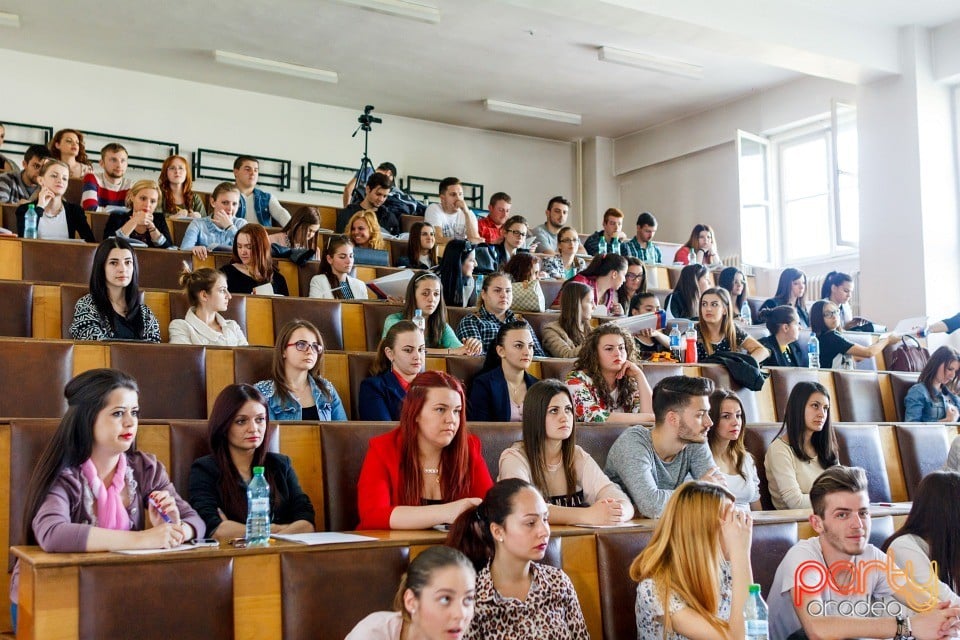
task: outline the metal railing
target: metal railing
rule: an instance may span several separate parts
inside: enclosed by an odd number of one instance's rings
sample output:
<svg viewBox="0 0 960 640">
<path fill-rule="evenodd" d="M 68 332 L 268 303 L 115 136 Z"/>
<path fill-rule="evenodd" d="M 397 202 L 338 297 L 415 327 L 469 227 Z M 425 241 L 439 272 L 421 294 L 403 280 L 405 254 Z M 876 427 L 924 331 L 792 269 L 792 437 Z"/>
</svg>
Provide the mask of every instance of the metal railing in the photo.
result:
<svg viewBox="0 0 960 640">
<path fill-rule="evenodd" d="M 159 172 L 165 160 L 172 155 L 179 155 L 179 147 L 178 143 L 100 132 L 84 131 L 85 144 L 90 163 L 94 164 L 100 160 L 102 147 L 111 142 L 118 142 L 126 148 L 128 155 L 128 169 Z"/>
<path fill-rule="evenodd" d="M 235 178 L 233 172 L 233 164 L 235 159 L 242 155 L 250 155 L 258 160 L 260 169 L 257 187 L 274 187 L 281 191 L 289 190 L 291 185 L 292 161 L 236 152 L 231 152 L 200 148 L 191 155 L 194 179 L 207 179 L 233 182 Z"/>
<path fill-rule="evenodd" d="M 418 176 L 407 176 L 403 183 L 404 190 L 409 194 L 431 203 L 439 202 L 438 190 L 441 179 Z M 470 208 L 481 210 L 485 209 L 484 196 L 484 185 L 476 183 L 461 182 L 464 192 L 464 200 Z"/>
<path fill-rule="evenodd" d="M 349 181 L 356 173 L 356 168 L 310 162 L 300 168 L 300 193 L 313 192 L 320 193 L 341 194 Z M 345 179 L 339 180 L 345 174 Z"/>
</svg>

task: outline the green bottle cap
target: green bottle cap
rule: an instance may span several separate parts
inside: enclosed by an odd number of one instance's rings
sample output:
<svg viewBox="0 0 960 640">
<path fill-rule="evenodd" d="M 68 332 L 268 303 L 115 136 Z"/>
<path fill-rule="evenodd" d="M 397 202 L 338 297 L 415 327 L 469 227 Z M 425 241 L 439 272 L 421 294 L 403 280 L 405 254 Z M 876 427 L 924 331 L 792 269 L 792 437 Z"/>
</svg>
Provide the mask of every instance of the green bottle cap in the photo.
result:
<svg viewBox="0 0 960 640">
<path fill-rule="evenodd" d="M 754 594 L 759 594 L 760 592 L 760 585 L 758 584 L 752 584 L 750 585 L 749 586 L 749 592 L 751 595 Z"/>
<path fill-rule="evenodd" d="M 254 475 L 263 475 L 264 473 L 264 467 L 260 466 L 253 467 L 253 471 Z"/>
</svg>

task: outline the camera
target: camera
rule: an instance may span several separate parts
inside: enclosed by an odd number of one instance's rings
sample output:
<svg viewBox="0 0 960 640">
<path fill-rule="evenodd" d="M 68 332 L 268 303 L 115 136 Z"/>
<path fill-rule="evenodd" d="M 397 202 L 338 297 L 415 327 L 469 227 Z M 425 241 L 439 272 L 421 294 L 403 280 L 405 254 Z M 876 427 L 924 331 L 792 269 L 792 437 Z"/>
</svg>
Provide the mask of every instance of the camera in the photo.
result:
<svg viewBox="0 0 960 640">
<path fill-rule="evenodd" d="M 371 115 L 371 112 L 376 108 L 372 105 L 366 105 L 364 109 L 364 113 L 358 117 L 358 122 L 360 123 L 362 130 L 370 132 L 372 124 L 382 124 L 382 119 Z"/>
</svg>

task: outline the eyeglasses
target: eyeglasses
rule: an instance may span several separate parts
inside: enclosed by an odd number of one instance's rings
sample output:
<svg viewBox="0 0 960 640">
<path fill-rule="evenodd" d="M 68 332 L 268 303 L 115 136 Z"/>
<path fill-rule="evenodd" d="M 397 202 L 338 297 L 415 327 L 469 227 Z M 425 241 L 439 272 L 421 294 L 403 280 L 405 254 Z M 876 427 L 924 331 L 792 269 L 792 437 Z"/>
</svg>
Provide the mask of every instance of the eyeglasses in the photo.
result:
<svg viewBox="0 0 960 640">
<path fill-rule="evenodd" d="M 508 230 L 507 233 L 509 233 L 517 237 L 525 237 L 528 235 L 527 232 L 516 230 Z"/>
<path fill-rule="evenodd" d="M 641 274 L 636 274 L 628 272 L 625 276 L 625 279 L 630 281 L 637 280 L 643 277 L 643 275 Z"/>
<path fill-rule="evenodd" d="M 575 244 L 579 243 L 579 238 L 565 238 L 558 241 L 559 243 L 568 244 Z"/>
<path fill-rule="evenodd" d="M 286 344 L 286 348 L 293 346 L 298 352 L 307 352 L 311 349 L 317 354 L 321 353 L 323 349 L 322 345 L 316 342 L 309 342 L 305 340 L 298 340 L 298 341 Z"/>
<path fill-rule="evenodd" d="M 835 317 L 837 316 L 839 312 L 835 310 L 830 310 L 832 311 L 824 311 L 823 313 L 823 317 L 826 318 L 830 318 Z"/>
</svg>

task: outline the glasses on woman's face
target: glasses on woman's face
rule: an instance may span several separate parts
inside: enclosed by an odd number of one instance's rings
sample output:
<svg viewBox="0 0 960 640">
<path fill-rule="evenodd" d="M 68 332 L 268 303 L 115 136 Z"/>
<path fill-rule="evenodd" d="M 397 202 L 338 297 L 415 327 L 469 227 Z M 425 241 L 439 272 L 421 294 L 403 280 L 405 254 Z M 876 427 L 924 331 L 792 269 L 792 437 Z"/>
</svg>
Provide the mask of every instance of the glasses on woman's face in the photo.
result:
<svg viewBox="0 0 960 640">
<path fill-rule="evenodd" d="M 298 352 L 307 352 L 312 349 L 315 353 L 319 355 L 323 348 L 318 342 L 309 342 L 305 340 L 298 340 L 298 341 L 286 344 L 286 348 L 293 346 Z"/>
<path fill-rule="evenodd" d="M 526 237 L 528 235 L 526 231 L 512 229 L 507 231 L 507 233 L 509 233 L 515 236 L 515 237 L 522 238 Z"/>
<path fill-rule="evenodd" d="M 837 316 L 839 311 L 835 310 L 825 310 L 823 313 L 823 317 L 826 318 L 832 318 Z"/>
<path fill-rule="evenodd" d="M 569 237 L 561 239 L 558 242 L 562 244 L 575 244 L 579 243 L 579 238 L 575 237 Z"/>
<path fill-rule="evenodd" d="M 637 274 L 628 272 L 625 276 L 625 279 L 629 281 L 634 281 L 639 279 L 642 278 L 642 274 Z"/>
</svg>

